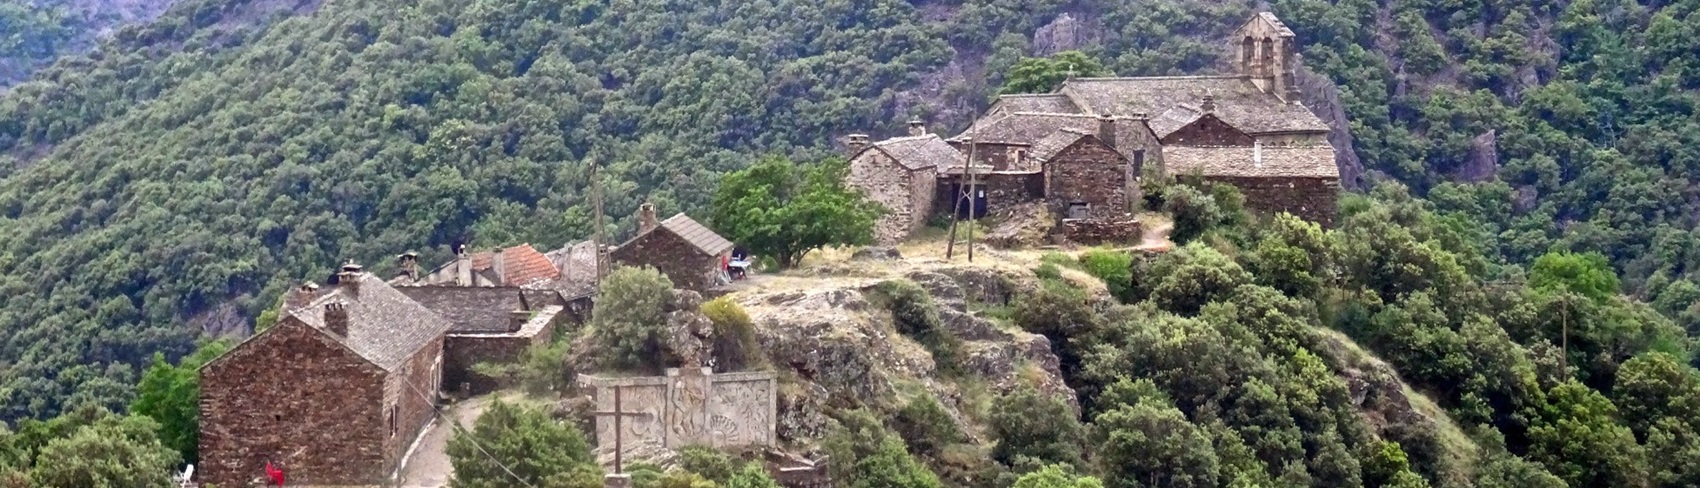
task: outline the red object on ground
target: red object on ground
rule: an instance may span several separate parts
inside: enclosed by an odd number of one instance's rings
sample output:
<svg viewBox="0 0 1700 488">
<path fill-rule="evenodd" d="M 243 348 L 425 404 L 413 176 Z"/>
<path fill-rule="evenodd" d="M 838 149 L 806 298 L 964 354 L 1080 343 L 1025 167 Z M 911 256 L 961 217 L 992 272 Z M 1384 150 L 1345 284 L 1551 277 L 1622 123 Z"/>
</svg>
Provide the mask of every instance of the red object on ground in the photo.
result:
<svg viewBox="0 0 1700 488">
<path fill-rule="evenodd" d="M 272 482 L 279 486 L 284 486 L 284 480 L 285 480 L 283 471 L 275 467 L 269 460 L 266 466 L 266 472 Z"/>
</svg>

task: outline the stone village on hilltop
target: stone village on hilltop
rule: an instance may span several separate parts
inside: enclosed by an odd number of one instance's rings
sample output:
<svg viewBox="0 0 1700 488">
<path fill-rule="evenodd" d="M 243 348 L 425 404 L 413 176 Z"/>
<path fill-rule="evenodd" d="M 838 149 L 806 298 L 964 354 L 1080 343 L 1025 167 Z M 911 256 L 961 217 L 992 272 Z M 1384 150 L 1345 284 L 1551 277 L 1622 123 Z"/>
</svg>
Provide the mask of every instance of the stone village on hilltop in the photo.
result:
<svg viewBox="0 0 1700 488">
<path fill-rule="evenodd" d="M 268 462 L 288 469 L 292 486 L 384 486 L 393 484 L 444 396 L 487 393 L 498 385 L 471 370 L 474 363 L 515 361 L 528 346 L 549 340 L 557 327 L 581 324 L 591 315 L 597 280 L 605 263 L 656 267 L 682 289 L 705 292 L 721 284 L 734 244 L 683 214 L 659 221 L 648 203 L 640 209 L 638 235 L 601 253 L 594 242 L 581 242 L 543 253 L 528 244 L 477 253 L 456 245 L 456 259 L 426 271 L 412 252 L 398 257 L 402 273 L 386 281 L 350 262 L 324 286 L 305 284 L 288 293 L 276 325 L 258 333 L 201 369 L 200 463 L 195 481 L 227 488 L 265 485 Z M 962 134 L 947 139 L 928 133 L 921 122 L 912 122 L 908 136 L 872 142 L 864 135 L 850 135 L 851 167 L 848 182 L 890 210 L 875 226 L 880 243 L 900 242 L 936 215 L 978 215 L 1018 205 L 1040 205 L 1060 222 L 1050 233 L 1079 242 L 1126 239 L 1138 233 L 1139 180 L 1148 170 L 1171 175 L 1193 174 L 1241 188 L 1251 209 L 1268 213 L 1283 211 L 1328 225 L 1340 181 L 1326 125 L 1297 100 L 1294 35 L 1274 15 L 1262 12 L 1233 35 L 1240 73 L 1221 76 L 1070 79 L 1051 94 L 1002 96 Z M 679 368 L 654 378 L 580 378 L 595 391 L 597 409 L 649 413 L 645 419 L 627 421 L 619 430 L 630 444 L 744 446 L 774 444 L 776 376 L 770 372 L 718 374 L 705 368 Z M 822 466 L 770 466 L 787 486 L 825 486 Z M 613 418 L 597 420 L 596 444 L 612 449 Z M 610 388 L 629 388 L 626 406 L 612 404 Z"/>
</svg>

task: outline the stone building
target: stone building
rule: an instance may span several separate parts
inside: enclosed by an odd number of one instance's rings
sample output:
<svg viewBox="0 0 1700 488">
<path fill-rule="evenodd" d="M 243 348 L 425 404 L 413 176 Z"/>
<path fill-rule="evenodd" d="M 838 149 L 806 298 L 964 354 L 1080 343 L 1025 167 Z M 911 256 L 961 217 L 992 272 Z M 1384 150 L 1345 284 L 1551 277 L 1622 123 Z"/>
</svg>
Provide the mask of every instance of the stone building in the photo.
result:
<svg viewBox="0 0 1700 488">
<path fill-rule="evenodd" d="M 469 252 L 464 243 L 455 248 L 456 259 L 443 264 L 429 272 L 421 274 L 417 272 L 416 255 L 404 254 L 401 258 L 404 275 L 391 283 L 403 286 L 530 286 L 557 280 L 562 276 L 560 266 L 528 243 L 507 248 L 482 252 Z"/>
<path fill-rule="evenodd" d="M 733 250 L 734 244 L 682 213 L 656 223 L 653 205 L 646 203 L 640 206 L 639 233 L 609 252 L 609 258 L 615 263 L 627 266 L 652 266 L 670 278 L 675 288 L 702 291 L 720 285 L 725 272 L 723 265 Z"/>
<path fill-rule="evenodd" d="M 275 326 L 253 336 L 200 369 L 200 482 L 225 487 L 262 486 L 266 480 L 264 468 L 268 462 L 285 470 L 295 485 L 379 485 L 393 479 L 406 451 L 432 417 L 443 371 L 444 339 L 452 324 L 353 264 L 338 272 L 336 285 L 320 290 L 306 285 L 290 294 Z"/>
<path fill-rule="evenodd" d="M 439 287 L 397 287 L 397 291 L 449 321 L 451 326 L 445 337 L 443 384 L 445 390 L 463 396 L 487 393 L 499 387 L 498 379 L 479 374 L 474 367 L 477 363 L 505 363 L 519 360 L 528 347 L 549 342 L 559 327 L 581 325 L 588 321 L 592 295 L 565 296 L 553 290 L 506 287 Z"/>
<path fill-rule="evenodd" d="M 869 144 L 865 135 L 851 135 L 849 140 L 851 153 L 848 181 L 864 192 L 871 201 L 881 204 L 888 211 L 875 223 L 875 240 L 882 244 L 892 244 L 923 226 L 932 213 L 939 169 L 962 161 L 962 155 L 936 135 L 928 133 L 919 121 L 910 123 L 910 135 Z"/>
</svg>

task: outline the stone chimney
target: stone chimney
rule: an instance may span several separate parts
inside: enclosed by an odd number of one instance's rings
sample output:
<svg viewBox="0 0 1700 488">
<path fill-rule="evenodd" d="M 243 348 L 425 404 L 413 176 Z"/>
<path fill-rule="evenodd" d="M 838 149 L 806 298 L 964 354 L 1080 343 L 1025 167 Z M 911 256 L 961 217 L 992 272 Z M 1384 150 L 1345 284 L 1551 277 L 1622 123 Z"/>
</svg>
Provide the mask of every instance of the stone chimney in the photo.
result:
<svg viewBox="0 0 1700 488">
<path fill-rule="evenodd" d="M 531 320 L 533 313 L 526 310 L 514 310 L 510 312 L 508 332 L 515 332 L 521 329 L 525 324 Z"/>
<path fill-rule="evenodd" d="M 349 318 L 346 305 L 340 302 L 333 302 L 325 305 L 323 313 L 323 322 L 326 330 L 340 337 L 347 337 L 349 325 Z"/>
<path fill-rule="evenodd" d="M 849 149 L 850 155 L 854 156 L 868 146 L 869 142 L 869 136 L 865 134 L 852 134 L 848 136 L 847 145 Z"/>
<path fill-rule="evenodd" d="M 507 282 L 507 278 L 505 258 L 505 250 L 499 248 L 492 251 L 492 267 L 496 282 L 494 286 L 504 286 Z"/>
<path fill-rule="evenodd" d="M 1212 94 L 1206 93 L 1203 97 L 1200 106 L 1201 111 L 1207 114 L 1214 113 L 1216 106 L 1214 97 Z"/>
<path fill-rule="evenodd" d="M 908 125 L 908 134 L 911 136 L 921 136 L 927 134 L 927 131 L 924 123 L 917 117 L 909 120 Z"/>
<path fill-rule="evenodd" d="M 455 278 L 457 286 L 472 286 L 472 265 L 470 256 L 467 251 L 467 246 L 463 243 L 457 243 L 454 248 L 454 252 L 457 258 L 456 265 L 456 274 Z"/>
<path fill-rule="evenodd" d="M 640 205 L 638 213 L 639 234 L 646 233 L 659 226 L 659 222 L 654 204 L 646 201 Z"/>
<path fill-rule="evenodd" d="M 1098 117 L 1097 137 L 1105 144 L 1112 148 L 1117 148 L 1115 119 L 1111 116 L 1106 114 Z"/>
<path fill-rule="evenodd" d="M 306 282 L 291 290 L 285 301 L 285 309 L 298 309 L 308 306 L 316 296 L 319 285 L 312 282 Z"/>
<path fill-rule="evenodd" d="M 351 291 L 357 293 L 360 279 L 363 273 L 363 268 L 351 260 L 347 263 L 343 265 L 338 274 L 338 285 Z"/>
<path fill-rule="evenodd" d="M 419 281 L 418 257 L 418 253 L 410 251 L 398 256 L 398 265 L 408 277 L 410 281 Z"/>
</svg>

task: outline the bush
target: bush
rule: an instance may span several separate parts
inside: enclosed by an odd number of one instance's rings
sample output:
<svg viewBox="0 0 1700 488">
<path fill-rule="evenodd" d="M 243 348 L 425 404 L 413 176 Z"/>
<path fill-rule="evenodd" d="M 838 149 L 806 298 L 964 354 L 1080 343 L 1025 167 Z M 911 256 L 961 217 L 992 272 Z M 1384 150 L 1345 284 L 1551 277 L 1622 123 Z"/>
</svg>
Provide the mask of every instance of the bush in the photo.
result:
<svg viewBox="0 0 1700 488">
<path fill-rule="evenodd" d="M 842 486 L 849 488 L 941 488 L 942 484 L 934 473 L 909 454 L 902 439 L 890 433 L 871 412 L 859 409 L 844 412 L 837 420 L 839 425 L 822 441 L 823 448 L 831 457 L 831 475 L 836 480 L 843 480 Z"/>
<path fill-rule="evenodd" d="M 1034 269 L 1035 276 L 1043 280 L 1062 280 L 1061 269 L 1058 265 L 1053 263 L 1045 263 Z"/>
<path fill-rule="evenodd" d="M 874 290 L 892 312 L 894 324 L 898 332 L 917 341 L 930 352 L 939 371 L 945 373 L 958 373 L 958 361 L 962 347 L 961 340 L 945 329 L 930 295 L 916 284 L 905 280 L 890 280 L 875 285 Z"/>
<path fill-rule="evenodd" d="M 729 478 L 724 484 L 725 488 L 780 488 L 779 484 L 772 478 L 762 465 L 758 463 L 748 463 Z"/>
<path fill-rule="evenodd" d="M 666 322 L 666 311 L 673 299 L 673 285 L 667 277 L 651 267 L 635 268 L 623 267 L 613 271 L 602 281 L 590 325 L 591 339 L 597 346 L 597 362 L 604 367 L 619 370 L 634 370 L 657 373 L 664 366 L 658 359 L 662 354 L 661 341 Z"/>
<path fill-rule="evenodd" d="M 1052 464 L 1036 471 L 1021 475 L 1014 484 L 1012 488 L 1103 488 L 1102 484 L 1097 478 L 1076 476 L 1068 466 Z"/>
<path fill-rule="evenodd" d="M 1225 213 L 1214 198 L 1189 185 L 1173 185 L 1166 190 L 1162 210 L 1171 215 L 1174 225 L 1170 237 L 1176 244 L 1184 244 L 1202 236 L 1205 232 L 1223 222 Z"/>
<path fill-rule="evenodd" d="M 679 451 L 679 467 L 686 471 L 698 474 L 707 479 L 716 483 L 724 484 L 730 479 L 738 467 L 733 458 L 725 453 L 709 446 L 684 446 Z"/>
<path fill-rule="evenodd" d="M 547 342 L 530 345 L 523 353 L 518 361 L 511 363 L 476 363 L 473 368 L 474 373 L 494 379 L 504 387 L 508 387 L 518 385 L 530 394 L 539 396 L 564 391 L 571 385 L 571 374 L 566 362 L 568 346 L 565 342 Z"/>
<path fill-rule="evenodd" d="M 1132 255 L 1127 252 L 1107 250 L 1091 250 L 1082 254 L 1079 261 L 1086 272 L 1104 281 L 1111 294 L 1125 303 L 1133 301 L 1131 292 L 1133 277 L 1132 271 L 1133 259 Z"/>
<path fill-rule="evenodd" d="M 699 310 L 714 324 L 713 357 L 717 368 L 722 371 L 738 371 L 763 367 L 767 362 L 757 338 L 751 318 L 738 304 L 723 296 L 704 303 Z"/>
<path fill-rule="evenodd" d="M 446 450 L 455 474 L 449 485 L 454 488 L 497 488 L 513 486 L 518 478 L 531 485 L 573 487 L 583 486 L 586 480 L 596 487 L 601 470 L 596 465 L 583 435 L 570 423 L 557 422 L 542 410 L 513 405 L 497 400 L 476 421 L 472 431 L 459 430 L 450 440 Z M 493 457 L 501 462 L 505 468 L 490 461 Z"/>
<path fill-rule="evenodd" d="M 963 436 L 957 428 L 956 422 L 932 395 L 922 395 L 910 400 L 892 419 L 892 427 L 905 441 L 914 454 L 932 459 L 938 459 L 946 446 L 961 442 Z"/>
<path fill-rule="evenodd" d="M 997 442 L 992 454 L 994 459 L 1006 465 L 1015 465 L 1018 460 L 1026 459 L 1045 464 L 1064 463 L 1076 466 L 1081 465 L 1083 427 L 1070 407 L 1058 399 L 1043 395 L 1031 387 L 1024 386 L 1001 399 L 1001 408 L 994 411 L 989 420 L 990 432 Z"/>
</svg>

